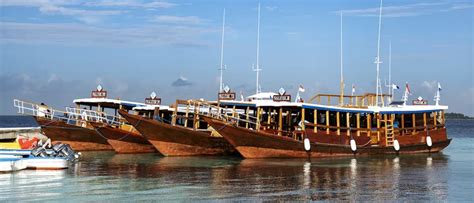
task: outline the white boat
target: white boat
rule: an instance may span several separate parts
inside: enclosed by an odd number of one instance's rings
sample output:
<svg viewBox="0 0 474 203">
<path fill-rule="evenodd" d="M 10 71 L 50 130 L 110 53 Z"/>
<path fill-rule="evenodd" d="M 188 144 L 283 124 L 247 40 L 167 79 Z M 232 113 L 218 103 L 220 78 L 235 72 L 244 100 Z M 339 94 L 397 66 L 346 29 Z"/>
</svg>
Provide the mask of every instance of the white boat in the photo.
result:
<svg viewBox="0 0 474 203">
<path fill-rule="evenodd" d="M 17 158 L 0 158 L 0 172 L 9 172 L 21 170 L 25 169 L 27 167 L 26 163 L 23 159 Z"/>
<path fill-rule="evenodd" d="M 26 162 L 26 167 L 29 169 L 64 169 L 68 168 L 68 163 L 69 163 L 67 159 L 63 157 L 30 157 L 22 159 Z"/>
</svg>

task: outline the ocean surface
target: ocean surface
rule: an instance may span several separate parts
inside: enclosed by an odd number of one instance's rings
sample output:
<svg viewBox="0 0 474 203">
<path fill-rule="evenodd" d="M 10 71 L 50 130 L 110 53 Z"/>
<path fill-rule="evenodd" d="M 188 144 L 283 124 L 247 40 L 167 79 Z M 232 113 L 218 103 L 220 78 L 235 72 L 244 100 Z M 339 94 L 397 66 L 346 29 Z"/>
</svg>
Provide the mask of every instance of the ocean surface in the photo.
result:
<svg viewBox="0 0 474 203">
<path fill-rule="evenodd" d="M 474 201 L 474 120 L 449 120 L 447 124 L 448 136 L 453 138 L 452 144 L 441 153 L 413 155 L 320 159 L 279 159 L 251 160 L 234 157 L 162 157 L 156 154 L 120 155 L 109 152 L 85 152 L 81 161 L 66 170 L 50 171 L 25 170 L 13 173 L 0 173 L 0 202 L 35 201 L 73 202 L 80 201 L 205 201 L 215 200 L 234 201 L 314 200 L 333 201 L 337 200 L 368 201 Z"/>
</svg>

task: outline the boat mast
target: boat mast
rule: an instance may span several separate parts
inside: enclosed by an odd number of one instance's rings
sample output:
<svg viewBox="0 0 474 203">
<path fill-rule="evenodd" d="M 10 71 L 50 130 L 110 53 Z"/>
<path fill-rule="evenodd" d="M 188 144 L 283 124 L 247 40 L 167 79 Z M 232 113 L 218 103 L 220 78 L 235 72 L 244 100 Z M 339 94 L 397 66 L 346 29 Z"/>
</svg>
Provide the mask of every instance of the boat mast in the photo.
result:
<svg viewBox="0 0 474 203">
<path fill-rule="evenodd" d="M 381 93 L 381 85 L 379 76 L 380 70 L 380 64 L 382 63 L 380 60 L 380 41 L 381 35 L 380 37 L 381 31 L 381 26 L 382 14 L 382 10 L 383 0 L 380 1 L 379 20 L 378 34 L 377 49 L 377 55 L 375 63 L 376 63 L 376 104 L 374 105 L 378 106 L 379 104 L 379 89 Z M 382 104 L 383 102 L 383 96 L 382 98 Z"/>
<path fill-rule="evenodd" d="M 388 88 L 389 92 L 390 96 L 391 94 L 390 98 L 390 102 L 393 101 L 393 86 L 391 80 L 391 58 L 392 52 L 391 45 L 391 41 L 390 39 L 389 46 L 389 85 L 388 83 L 389 90 Z"/>
<path fill-rule="evenodd" d="M 343 35 L 342 33 L 343 29 L 342 24 L 342 20 L 343 14 L 341 10 L 340 17 L 340 99 L 339 103 L 341 107 L 342 106 L 344 105 L 344 86 L 343 69 Z"/>
<path fill-rule="evenodd" d="M 257 66 L 253 67 L 253 71 L 257 72 L 256 73 L 256 94 L 260 93 L 259 76 L 259 72 L 261 71 L 259 63 L 259 47 L 260 29 L 260 2 L 258 5 L 258 11 L 257 28 L 257 40 L 256 57 L 256 65 Z"/>
<path fill-rule="evenodd" d="M 225 8 L 224 8 L 223 12 L 223 16 L 222 33 L 221 46 L 220 63 L 220 85 L 219 92 L 222 92 L 223 90 L 223 72 L 225 69 L 224 64 L 223 66 L 224 52 L 224 45 L 225 27 Z"/>
</svg>

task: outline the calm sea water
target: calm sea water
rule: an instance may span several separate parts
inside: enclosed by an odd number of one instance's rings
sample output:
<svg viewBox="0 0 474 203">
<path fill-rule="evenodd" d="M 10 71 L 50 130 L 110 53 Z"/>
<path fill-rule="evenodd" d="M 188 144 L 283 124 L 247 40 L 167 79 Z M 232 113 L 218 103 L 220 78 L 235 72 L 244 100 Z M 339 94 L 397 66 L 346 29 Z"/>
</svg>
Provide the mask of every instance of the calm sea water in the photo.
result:
<svg viewBox="0 0 474 203">
<path fill-rule="evenodd" d="M 410 201 L 474 201 L 474 121 L 453 121 L 448 121 L 448 132 L 453 141 L 449 147 L 442 153 L 430 155 L 390 156 L 306 160 L 283 159 L 249 160 L 233 157 L 163 157 L 154 154 L 138 155 L 119 155 L 108 152 L 85 153 L 82 160 L 67 170 L 55 171 L 42 171 L 26 170 L 13 173 L 0 174 L 0 202 L 9 201 L 134 201 L 168 201 L 249 200 L 253 201 L 276 200 L 360 200 L 381 201 L 385 200 Z"/>
</svg>

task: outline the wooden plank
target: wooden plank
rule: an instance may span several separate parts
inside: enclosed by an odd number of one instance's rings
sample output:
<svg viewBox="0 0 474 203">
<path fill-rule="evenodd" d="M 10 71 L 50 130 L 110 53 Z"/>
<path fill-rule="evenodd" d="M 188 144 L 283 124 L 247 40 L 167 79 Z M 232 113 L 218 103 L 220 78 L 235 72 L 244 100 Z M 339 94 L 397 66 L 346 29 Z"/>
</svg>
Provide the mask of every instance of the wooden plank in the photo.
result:
<svg viewBox="0 0 474 203">
<path fill-rule="evenodd" d="M 437 129 L 437 112 L 435 112 L 437 111 L 433 112 L 433 121 L 434 129 Z"/>
<path fill-rule="evenodd" d="M 340 135 L 340 112 L 336 112 L 336 127 L 338 127 L 337 131 L 337 135 Z"/>
<path fill-rule="evenodd" d="M 412 126 L 414 130 L 413 129 L 412 134 L 415 134 L 416 132 L 416 124 L 415 120 L 416 122 L 416 118 L 415 114 L 412 114 Z"/>
</svg>

